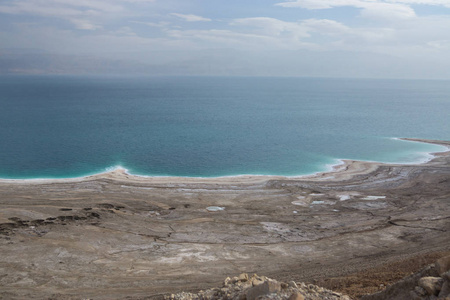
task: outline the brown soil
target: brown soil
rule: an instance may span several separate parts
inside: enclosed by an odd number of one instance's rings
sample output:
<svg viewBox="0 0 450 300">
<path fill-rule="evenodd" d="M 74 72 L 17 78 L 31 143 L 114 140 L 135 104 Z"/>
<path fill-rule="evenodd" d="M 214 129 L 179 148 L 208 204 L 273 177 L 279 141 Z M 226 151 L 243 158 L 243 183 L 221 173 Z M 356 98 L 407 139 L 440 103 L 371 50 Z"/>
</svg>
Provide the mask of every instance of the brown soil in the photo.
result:
<svg viewBox="0 0 450 300">
<path fill-rule="evenodd" d="M 362 295 L 372 294 L 383 290 L 388 286 L 400 280 L 405 277 L 417 272 L 426 266 L 432 264 L 439 258 L 450 255 L 450 251 L 440 251 L 413 256 L 410 258 L 382 265 L 376 268 L 372 268 L 349 275 L 340 277 L 333 277 L 313 282 L 320 286 L 348 295 L 354 299 L 359 299 Z"/>
</svg>

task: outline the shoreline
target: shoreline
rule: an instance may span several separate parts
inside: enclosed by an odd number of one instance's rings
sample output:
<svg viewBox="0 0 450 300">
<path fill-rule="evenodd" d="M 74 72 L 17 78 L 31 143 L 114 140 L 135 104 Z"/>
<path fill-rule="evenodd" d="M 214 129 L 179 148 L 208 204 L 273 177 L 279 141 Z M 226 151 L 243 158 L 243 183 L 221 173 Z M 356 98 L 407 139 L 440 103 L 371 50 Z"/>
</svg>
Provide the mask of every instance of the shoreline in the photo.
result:
<svg viewBox="0 0 450 300">
<path fill-rule="evenodd" d="M 309 174 L 288 176 L 284 175 L 257 175 L 249 174 L 229 175 L 213 177 L 167 176 L 138 175 L 130 173 L 127 169 L 121 166 L 109 167 L 103 172 L 78 177 L 56 178 L 30 178 L 28 179 L 0 178 L 0 183 L 47 183 L 70 182 L 77 182 L 85 180 L 95 179 L 102 177 L 123 179 L 124 177 L 132 180 L 147 179 L 153 182 L 168 182 L 170 181 L 183 183 L 208 182 L 214 183 L 237 182 L 245 181 L 249 183 L 279 179 L 293 179 L 322 180 L 333 177 L 337 173 L 351 169 L 353 173 L 358 169 L 358 172 L 373 171 L 376 165 L 391 165 L 395 166 L 404 165 L 417 165 L 426 164 L 435 159 L 438 154 L 450 152 L 450 144 L 442 140 L 433 140 L 413 138 L 398 138 L 394 137 L 390 139 L 413 142 L 438 145 L 446 148 L 445 150 L 437 152 L 428 152 L 424 153 L 428 158 L 422 161 L 409 163 L 393 163 L 364 160 L 342 159 L 336 159 L 336 164 L 326 164 L 326 170 Z M 341 177 L 338 173 L 336 177 Z"/>
<path fill-rule="evenodd" d="M 265 275 L 285 281 L 328 282 L 347 278 L 407 259 L 433 253 L 450 251 L 450 206 L 450 151 L 435 154 L 434 159 L 424 164 L 402 165 L 354 161 L 345 161 L 331 171 L 300 178 L 246 176 L 221 178 L 140 177 L 127 174 L 122 170 L 73 179 L 47 180 L 0 180 L 0 267 L 5 275 L 0 278 L 0 292 L 9 299 L 142 299 L 161 299 L 161 295 L 185 291 L 196 291 L 220 285 L 224 278 L 244 273 Z M 450 141 L 430 141 L 449 147 Z M 380 284 L 371 285 L 371 291 L 381 290 Z"/>
</svg>

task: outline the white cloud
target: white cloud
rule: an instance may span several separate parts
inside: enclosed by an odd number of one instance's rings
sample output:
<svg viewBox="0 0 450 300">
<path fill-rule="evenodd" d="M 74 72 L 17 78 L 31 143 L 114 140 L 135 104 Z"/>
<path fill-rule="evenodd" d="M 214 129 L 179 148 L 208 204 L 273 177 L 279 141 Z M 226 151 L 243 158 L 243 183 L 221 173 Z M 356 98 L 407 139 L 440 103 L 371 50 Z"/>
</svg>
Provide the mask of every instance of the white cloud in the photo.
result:
<svg viewBox="0 0 450 300">
<path fill-rule="evenodd" d="M 309 35 L 304 28 L 299 23 L 293 22 L 287 22 L 273 18 L 261 17 L 257 17 L 255 18 L 245 18 L 237 19 L 231 22 L 231 25 L 240 26 L 246 28 L 254 29 L 256 33 L 263 35 L 274 36 L 288 35 L 295 38 L 308 37 Z"/>
<path fill-rule="evenodd" d="M 297 7 L 309 9 L 327 9 L 340 6 L 355 6 L 361 1 L 357 0 L 295 0 L 297 1 L 293 1 L 278 3 L 274 5 L 285 7 Z"/>
<path fill-rule="evenodd" d="M 105 20 L 114 19 L 119 19 L 129 14 L 129 8 L 140 4 L 151 3 L 155 1 L 151 0 L 75 0 L 5 0 L 0 5 L 0 13 L 19 15 L 26 15 L 37 16 L 45 18 L 55 18 L 64 20 L 74 25 L 78 29 L 92 30 L 102 28 L 101 23 Z"/>
<path fill-rule="evenodd" d="M 322 19 L 310 19 L 293 22 L 287 22 L 273 18 L 261 17 L 254 18 L 242 18 L 233 20 L 229 23 L 234 27 L 226 30 L 209 29 L 201 30 L 190 30 L 174 29 L 166 31 L 169 37 L 173 39 L 189 41 L 195 43 L 201 48 L 228 48 L 257 51 L 276 50 L 290 50 L 311 49 L 327 51 L 336 50 L 343 50 L 368 48 L 389 43 L 395 38 L 395 31 L 389 28 L 352 28 L 334 20 Z"/>
<path fill-rule="evenodd" d="M 166 28 L 170 25 L 170 22 L 166 22 L 162 21 L 157 23 L 153 22 L 149 22 L 135 21 L 130 21 L 130 23 L 146 25 L 151 27 Z"/>
<path fill-rule="evenodd" d="M 419 4 L 424 5 L 439 6 L 443 6 L 449 8 L 450 8 L 450 1 L 448 0 L 386 0 L 386 2 L 396 3 L 409 4 Z"/>
<path fill-rule="evenodd" d="M 15 1 L 8 1 L 0 5 L 0 12 L 12 14 L 23 14 L 43 16 L 60 16 L 60 17 L 77 15 L 90 14 L 97 12 L 112 13 L 116 13 L 121 11 L 124 9 L 119 5 L 109 3 L 105 1 L 94 1 L 80 0 L 76 1 L 62 0 L 37 0 L 33 1 L 27 0 L 19 0 Z"/>
<path fill-rule="evenodd" d="M 93 30 L 100 29 L 101 27 L 101 26 L 94 24 L 87 20 L 72 18 L 74 19 L 70 19 L 70 22 L 74 24 L 77 29 L 86 30 Z"/>
<path fill-rule="evenodd" d="M 295 50 L 295 49 L 312 48 L 318 49 L 341 50 L 343 46 L 356 48 L 367 45 L 371 46 L 391 42 L 395 37 L 395 30 L 390 28 L 372 27 L 352 28 L 342 23 L 333 20 L 325 19 L 311 19 L 301 20 L 297 22 L 287 22 L 271 18 L 247 18 L 245 19 L 237 19 L 231 22 L 231 25 L 238 26 L 239 32 L 252 33 L 260 37 L 270 38 L 271 43 L 270 48 L 288 49 Z M 321 37 L 320 43 L 316 40 Z"/>
<path fill-rule="evenodd" d="M 371 0 L 297 0 L 295 1 L 277 3 L 276 6 L 287 7 L 295 7 L 308 9 L 312 10 L 317 9 L 330 9 L 336 7 L 353 7 L 361 9 L 361 16 L 370 18 L 393 19 L 406 19 L 416 17 L 415 11 L 410 6 L 403 3 L 399 0 L 395 3 L 389 3 L 381 1 Z"/>
<path fill-rule="evenodd" d="M 200 16 L 189 14 L 171 13 L 170 15 L 180 18 L 188 22 L 197 22 L 201 21 L 202 22 L 207 22 L 212 21 L 211 19 L 202 17 Z"/>
<path fill-rule="evenodd" d="M 331 35 L 336 34 L 340 35 L 341 34 L 348 34 L 351 30 L 349 27 L 339 22 L 333 20 L 323 19 L 308 19 L 303 21 L 302 22 L 303 26 L 305 26 L 309 31 L 313 31 L 318 32 L 322 34 L 326 34 Z"/>
<path fill-rule="evenodd" d="M 247 51 L 259 51 L 277 50 L 308 49 L 317 47 L 312 43 L 290 37 L 280 36 L 275 36 L 268 34 L 250 32 L 245 32 L 242 30 L 223 30 L 211 29 L 209 30 L 167 30 L 168 36 L 176 40 L 194 43 L 200 49 L 233 49 Z"/>
<path fill-rule="evenodd" d="M 119 28 L 119 30 L 115 31 L 115 35 L 124 36 L 137 36 L 135 32 L 129 27 L 128 26 L 124 26 L 124 27 Z"/>
<path fill-rule="evenodd" d="M 157 1 L 155 0 L 122 0 L 122 1 L 130 3 L 152 3 Z"/>
<path fill-rule="evenodd" d="M 407 5 L 400 4 L 380 3 L 366 3 L 359 8 L 362 8 L 361 16 L 369 18 L 390 19 L 394 20 L 397 19 L 411 19 L 416 17 L 416 13 L 412 8 Z"/>
<path fill-rule="evenodd" d="M 174 52 L 174 61 L 183 56 L 183 52 L 198 52 L 200 61 L 203 54 L 214 53 L 218 49 L 234 50 L 259 55 L 275 62 L 283 57 L 268 53 L 302 52 L 309 51 L 316 53 L 335 53 L 337 59 L 341 56 L 351 58 L 354 53 L 366 53 L 409 59 L 413 63 L 430 59 L 450 62 L 450 37 L 448 33 L 450 26 L 450 11 L 443 7 L 450 7 L 450 0 L 276 0 L 278 7 L 304 8 L 301 19 L 293 20 L 291 14 L 285 16 L 273 13 L 272 4 L 264 4 L 260 15 L 255 15 L 258 10 L 251 11 L 252 18 L 242 14 L 247 10 L 239 11 L 240 19 L 233 15 L 233 10 L 220 12 L 220 18 L 214 10 L 208 12 L 204 6 L 200 11 L 209 18 L 187 12 L 195 12 L 195 4 L 183 5 L 183 0 L 166 1 L 142 0 L 0 0 L 0 18 L 6 14 L 11 15 L 1 20 L 9 29 L 0 29 L 0 38 L 2 46 L 39 48 L 54 53 L 79 53 L 130 59 L 141 58 L 145 61 L 160 63 L 160 56 L 154 56 L 157 51 L 168 57 Z M 426 15 L 422 13 L 422 5 L 432 5 L 442 9 L 428 10 Z M 330 9 L 326 19 L 311 10 L 321 10 Z M 339 15 L 334 15 L 333 8 L 341 8 Z"/>
</svg>

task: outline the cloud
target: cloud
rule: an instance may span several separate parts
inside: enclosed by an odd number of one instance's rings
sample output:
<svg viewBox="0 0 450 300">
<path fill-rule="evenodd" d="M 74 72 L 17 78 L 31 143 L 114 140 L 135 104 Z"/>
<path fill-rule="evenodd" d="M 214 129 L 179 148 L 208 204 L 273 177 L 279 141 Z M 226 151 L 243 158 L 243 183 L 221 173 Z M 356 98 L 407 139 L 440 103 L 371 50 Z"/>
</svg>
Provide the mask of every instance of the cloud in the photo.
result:
<svg viewBox="0 0 450 300">
<path fill-rule="evenodd" d="M 163 1 L 145 0 L 1 0 L 0 5 L 0 37 L 3 47 L 20 48 L 38 48 L 52 53 L 76 55 L 95 55 L 112 59 L 137 60 L 159 64 L 163 57 L 166 62 L 181 61 L 188 56 L 199 61 L 210 54 L 212 58 L 221 48 L 224 53 L 248 53 L 247 58 L 259 55 L 262 63 L 270 60 L 275 66 L 277 61 L 284 59 L 284 53 L 291 52 L 294 58 L 300 52 L 319 53 L 317 57 L 327 57 L 333 53 L 336 60 L 344 56 L 350 59 L 355 54 L 367 53 L 407 59 L 413 64 L 424 62 L 428 59 L 450 63 L 450 38 L 448 32 L 450 25 L 450 0 L 278 0 L 271 3 L 250 3 L 250 9 L 235 10 L 226 10 L 227 1 L 209 10 L 207 5 L 196 11 L 195 4 L 186 5 L 184 0 Z M 296 7 L 303 9 L 296 19 L 287 9 Z M 423 5 L 434 5 L 436 9 L 423 10 Z M 329 10 L 325 15 L 314 10 Z M 298 62 L 307 59 L 299 55 Z M 274 9 L 273 4 L 278 2 L 278 9 Z M 334 8 L 339 8 L 339 14 L 335 14 Z M 246 59 L 241 59 L 239 63 L 245 63 Z"/>
<path fill-rule="evenodd" d="M 357 48 L 365 46 L 382 44 L 392 40 L 395 34 L 393 30 L 386 28 L 352 28 L 334 20 L 324 19 L 308 19 L 295 22 L 288 22 L 273 18 L 261 17 L 241 18 L 230 21 L 232 28 L 224 30 L 213 29 L 195 30 L 172 29 L 165 31 L 170 38 L 195 43 L 201 48 L 229 48 L 254 51 L 315 49 L 324 51 Z"/>
<path fill-rule="evenodd" d="M 303 21 L 302 20 L 302 25 L 309 31 L 320 32 L 318 33 L 329 35 L 333 35 L 337 34 L 339 35 L 343 34 L 347 34 L 352 31 L 349 27 L 339 22 L 333 20 L 325 19 L 308 19 Z"/>
<path fill-rule="evenodd" d="M 363 8 L 367 6 L 373 5 L 384 4 L 397 4 L 410 5 L 415 4 L 435 6 L 441 6 L 450 7 L 450 2 L 447 0 L 290 0 L 288 1 L 275 4 L 275 5 L 285 7 L 299 7 L 309 9 L 327 9 L 335 7 L 351 6 L 352 7 Z"/>
<path fill-rule="evenodd" d="M 263 17 L 256 17 L 254 18 L 242 18 L 233 20 L 230 24 L 231 25 L 252 30 L 253 28 L 253 32 L 260 35 L 269 36 L 282 36 L 289 37 L 297 39 L 304 37 L 308 37 L 309 35 L 301 24 L 294 22 L 288 22 L 273 18 Z"/>
<path fill-rule="evenodd" d="M 130 3 L 152 3 L 157 1 L 155 0 L 122 0 L 122 1 Z"/>
<path fill-rule="evenodd" d="M 188 22 L 207 22 L 212 21 L 211 19 L 202 17 L 200 16 L 189 14 L 171 13 L 170 15 L 180 18 Z"/>
<path fill-rule="evenodd" d="M 323 19 L 312 19 L 300 20 L 296 22 L 288 22 L 272 18 L 247 18 L 233 20 L 230 25 L 239 26 L 239 32 L 252 33 L 264 41 L 270 39 L 269 47 L 273 49 L 305 49 L 340 50 L 343 48 L 357 48 L 363 46 L 371 46 L 391 42 L 395 36 L 395 30 L 390 28 L 370 27 L 353 28 L 335 20 Z"/>
<path fill-rule="evenodd" d="M 74 24 L 77 29 L 86 30 L 93 30 L 100 29 L 101 27 L 101 26 L 94 24 L 87 20 L 73 18 L 69 21 L 73 24 Z"/>
<path fill-rule="evenodd" d="M 21 15 L 36 16 L 44 18 L 54 18 L 64 20 L 74 25 L 76 29 L 91 30 L 103 28 L 101 24 L 104 20 L 119 19 L 128 16 L 130 8 L 139 5 L 143 5 L 146 3 L 153 3 L 153 0 L 72 0 L 5 0 L 0 5 L 0 13 L 16 15 Z"/>
<path fill-rule="evenodd" d="M 11 14 L 22 14 L 42 16 L 58 16 L 60 17 L 78 15 L 88 15 L 102 12 L 105 13 L 115 13 L 123 11 L 123 7 L 119 5 L 102 1 L 94 1 L 80 0 L 76 1 L 64 0 L 38 0 L 34 1 L 26 0 L 17 0 L 15 1 L 7 1 L 0 5 L 0 12 Z"/>
<path fill-rule="evenodd" d="M 327 9 L 340 6 L 353 6 L 361 1 L 355 0 L 295 0 L 297 1 L 284 2 L 275 4 L 275 5 L 285 7 L 296 7 L 308 9 Z"/>
<path fill-rule="evenodd" d="M 414 10 L 410 6 L 405 4 L 399 0 L 395 3 L 390 3 L 373 0 L 298 0 L 294 1 L 277 3 L 275 5 L 283 7 L 294 7 L 312 10 L 321 9 L 329 9 L 337 7 L 353 7 L 362 9 L 361 16 L 369 18 L 390 19 L 405 19 L 414 18 L 416 15 Z"/>
<path fill-rule="evenodd" d="M 401 4 L 381 3 L 366 3 L 359 8 L 362 8 L 361 15 L 362 17 L 380 19 L 389 19 L 393 20 L 398 19 L 411 19 L 416 17 L 416 13 L 410 6 Z"/>
<path fill-rule="evenodd" d="M 422 5 L 439 6 L 443 6 L 449 8 L 450 8 L 450 1 L 446 0 L 386 0 L 386 2 L 396 3 L 409 4 L 407 5 L 418 4 Z"/>
</svg>

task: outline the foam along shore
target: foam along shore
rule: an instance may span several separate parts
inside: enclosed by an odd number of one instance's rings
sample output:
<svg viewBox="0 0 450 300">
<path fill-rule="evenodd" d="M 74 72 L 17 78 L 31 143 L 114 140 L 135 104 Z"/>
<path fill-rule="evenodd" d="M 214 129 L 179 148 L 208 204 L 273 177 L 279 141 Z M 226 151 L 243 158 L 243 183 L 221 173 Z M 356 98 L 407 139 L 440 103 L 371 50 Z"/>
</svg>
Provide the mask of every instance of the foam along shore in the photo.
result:
<svg viewBox="0 0 450 300">
<path fill-rule="evenodd" d="M 0 294 L 9 299 L 66 299 L 72 297 L 102 299 L 117 299 L 155 297 L 184 290 L 193 291 L 215 286 L 230 274 L 251 273 L 266 274 L 287 282 L 292 280 L 310 282 L 345 276 L 418 255 L 450 250 L 449 222 L 450 176 L 450 152 L 442 152 L 426 163 L 402 165 L 355 161 L 347 161 L 330 171 L 303 177 L 261 176 L 239 176 L 214 178 L 144 177 L 132 175 L 121 169 L 81 178 L 37 180 L 0 180 L 0 267 L 4 276 L 0 277 Z M 426 141 L 449 147 L 450 141 Z"/>
<path fill-rule="evenodd" d="M 326 171 L 314 173 L 314 174 L 294 176 L 268 175 L 243 175 L 212 177 L 193 177 L 171 176 L 147 176 L 131 174 L 127 169 L 121 166 L 109 167 L 103 172 L 86 176 L 71 178 L 48 178 L 26 179 L 8 179 L 0 178 L 0 182 L 11 183 L 34 183 L 71 182 L 77 182 L 101 178 L 105 178 L 127 180 L 131 182 L 142 182 L 150 180 L 155 183 L 167 184 L 168 183 L 216 183 L 221 184 L 246 183 L 251 184 L 258 183 L 262 183 L 269 180 L 288 179 L 300 179 L 317 180 L 338 181 L 347 179 L 359 174 L 370 173 L 380 165 L 403 165 L 410 164 L 414 165 L 427 163 L 433 160 L 436 155 L 450 151 L 450 146 L 446 141 L 406 138 L 392 138 L 394 139 L 439 145 L 444 147 L 442 152 L 426 153 L 426 159 L 413 163 L 405 163 L 399 164 L 370 161 L 366 161 L 343 159 L 337 159 L 335 164 L 329 165 Z"/>
</svg>

